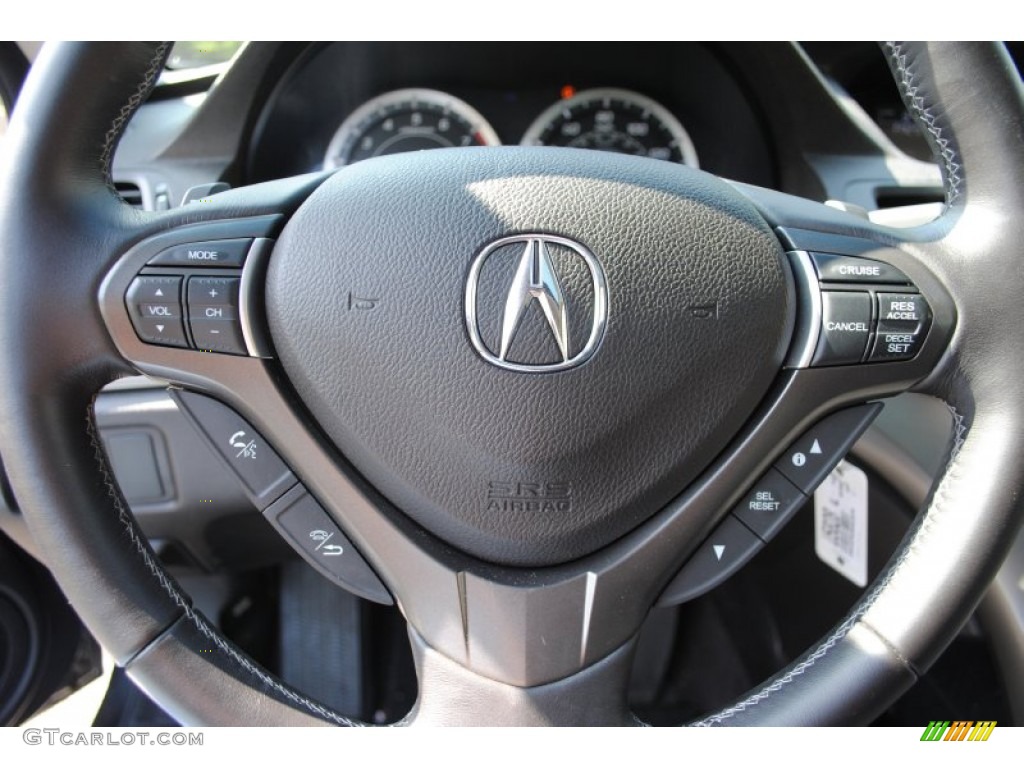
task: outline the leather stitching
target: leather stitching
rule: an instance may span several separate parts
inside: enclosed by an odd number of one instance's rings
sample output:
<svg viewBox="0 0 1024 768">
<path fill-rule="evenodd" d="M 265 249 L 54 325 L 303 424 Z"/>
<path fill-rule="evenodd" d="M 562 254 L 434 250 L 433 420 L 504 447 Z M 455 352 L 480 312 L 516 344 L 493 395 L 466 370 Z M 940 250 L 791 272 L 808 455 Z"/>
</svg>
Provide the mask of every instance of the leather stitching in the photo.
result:
<svg viewBox="0 0 1024 768">
<path fill-rule="evenodd" d="M 720 724 L 724 721 L 758 705 L 793 682 L 808 671 L 845 637 L 856 623 L 860 621 L 928 535 L 933 524 L 942 513 L 949 485 L 956 480 L 957 473 L 955 465 L 967 433 L 963 417 L 952 404 L 947 404 L 953 416 L 954 426 L 953 442 L 940 485 L 936 490 L 932 503 L 911 540 L 883 579 L 860 604 L 856 611 L 835 628 L 831 635 L 806 658 L 787 672 L 744 700 L 720 712 L 690 724 L 697 727 L 708 727 Z"/>
<path fill-rule="evenodd" d="M 744 700 L 716 714 L 691 724 L 697 727 L 708 727 L 716 725 L 759 704 L 791 683 L 809 670 L 839 642 L 845 637 L 862 615 L 860 610 L 841 623 L 823 644 L 818 646 L 813 653 L 786 673 Z"/>
<path fill-rule="evenodd" d="M 158 76 L 162 70 L 166 56 L 172 44 L 168 41 L 162 41 L 156 48 L 152 59 L 138 86 L 113 120 L 104 137 L 104 141 L 99 160 L 105 183 L 116 192 L 113 182 L 111 173 L 113 154 L 121 135 L 129 120 L 149 93 Z"/>
<path fill-rule="evenodd" d="M 909 109 L 932 137 L 936 145 L 944 170 L 943 177 L 947 200 L 947 205 L 951 205 L 959 199 L 961 193 L 962 177 L 962 167 L 955 147 L 950 140 L 943 136 L 942 128 L 923 95 L 919 95 L 920 87 L 916 79 L 916 75 L 908 61 L 908 56 L 904 51 L 902 42 L 888 41 L 885 45 L 891 62 L 896 71 L 896 81 Z"/>
<path fill-rule="evenodd" d="M 91 403 L 87 412 L 86 427 L 94 451 L 94 455 L 109 496 L 118 513 L 118 517 L 135 551 L 162 588 L 200 633 L 244 671 L 297 706 L 315 715 L 339 725 L 350 727 L 362 727 L 363 723 L 342 716 L 286 687 L 258 667 L 234 648 L 192 606 L 188 599 L 177 589 L 153 555 L 144 536 L 137 526 L 110 471 L 105 452 L 99 440 Z"/>
</svg>

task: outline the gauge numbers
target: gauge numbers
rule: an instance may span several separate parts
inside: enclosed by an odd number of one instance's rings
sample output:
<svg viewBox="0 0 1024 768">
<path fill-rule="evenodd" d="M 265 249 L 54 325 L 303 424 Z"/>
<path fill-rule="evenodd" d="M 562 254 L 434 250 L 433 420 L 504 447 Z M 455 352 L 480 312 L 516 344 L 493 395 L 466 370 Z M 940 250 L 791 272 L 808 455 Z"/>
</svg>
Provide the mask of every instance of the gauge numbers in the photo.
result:
<svg viewBox="0 0 1024 768">
<path fill-rule="evenodd" d="M 325 157 L 325 168 L 335 168 L 377 156 L 428 149 L 475 146 L 490 146 L 500 144 L 497 134 L 480 113 L 462 100 L 440 91 L 423 89 L 405 89 L 386 93 L 367 102 L 353 112 L 339 127 L 331 141 Z"/>
<path fill-rule="evenodd" d="M 521 144 L 583 148 L 637 155 L 698 167 L 698 159 L 690 137 L 679 121 L 662 105 L 639 93 L 621 89 L 602 88 L 582 91 L 571 97 L 555 103 L 541 114 L 524 134 Z"/>
</svg>

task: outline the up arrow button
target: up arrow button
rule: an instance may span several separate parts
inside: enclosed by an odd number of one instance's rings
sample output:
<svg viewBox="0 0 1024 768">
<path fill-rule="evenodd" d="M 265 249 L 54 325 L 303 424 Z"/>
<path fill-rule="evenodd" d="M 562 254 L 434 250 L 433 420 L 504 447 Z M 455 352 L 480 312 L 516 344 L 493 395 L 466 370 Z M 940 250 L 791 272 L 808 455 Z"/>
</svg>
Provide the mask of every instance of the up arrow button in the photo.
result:
<svg viewBox="0 0 1024 768">
<path fill-rule="evenodd" d="M 775 469 L 805 494 L 810 495 L 846 453 L 883 407 L 881 403 L 870 403 L 840 411 L 825 418 L 807 432 L 784 452 L 775 464 Z"/>
</svg>

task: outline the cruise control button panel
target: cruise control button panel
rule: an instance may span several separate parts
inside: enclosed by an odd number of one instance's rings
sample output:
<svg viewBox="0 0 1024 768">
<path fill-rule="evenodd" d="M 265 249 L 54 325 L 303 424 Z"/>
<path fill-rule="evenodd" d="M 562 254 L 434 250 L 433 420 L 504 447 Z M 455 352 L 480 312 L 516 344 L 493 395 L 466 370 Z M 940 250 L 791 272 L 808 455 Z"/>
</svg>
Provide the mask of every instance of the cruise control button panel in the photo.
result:
<svg viewBox="0 0 1024 768">
<path fill-rule="evenodd" d="M 796 271 L 809 293 L 807 298 L 815 311 L 808 310 L 808 339 L 803 354 L 794 353 L 795 367 L 807 365 L 814 367 L 907 361 L 915 358 L 923 346 L 932 322 L 932 311 L 926 299 L 903 272 L 880 260 L 837 254 L 797 251 L 790 254 L 796 265 L 801 259 L 810 266 Z"/>
<path fill-rule="evenodd" d="M 393 603 L 391 596 L 374 572 L 321 506 L 301 485 L 264 511 L 264 516 L 306 561 L 325 577 L 356 595 L 372 601 L 388 605 Z"/>
<path fill-rule="evenodd" d="M 144 343 L 195 349 L 200 351 L 245 356 L 258 352 L 249 348 L 243 327 L 242 268 L 254 242 L 253 238 L 237 238 L 176 245 L 165 249 L 149 260 L 131 284 L 125 296 L 125 301 L 137 335 Z"/>
<path fill-rule="evenodd" d="M 224 462 L 239 478 L 254 504 L 262 510 L 295 484 L 297 480 L 290 470 L 259 433 L 246 421 L 231 409 L 212 398 L 186 391 L 170 390 L 173 396 L 186 416 L 207 440 Z"/>
</svg>

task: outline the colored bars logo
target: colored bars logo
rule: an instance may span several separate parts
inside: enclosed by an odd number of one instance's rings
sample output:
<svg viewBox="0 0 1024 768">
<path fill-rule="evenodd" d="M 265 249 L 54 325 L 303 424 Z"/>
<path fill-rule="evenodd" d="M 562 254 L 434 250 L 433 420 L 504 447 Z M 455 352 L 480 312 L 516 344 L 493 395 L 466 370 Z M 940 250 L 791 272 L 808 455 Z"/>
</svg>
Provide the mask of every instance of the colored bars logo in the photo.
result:
<svg viewBox="0 0 1024 768">
<path fill-rule="evenodd" d="M 997 724 L 997 721 L 952 721 L 930 721 L 920 739 L 922 741 L 987 741 Z"/>
</svg>

